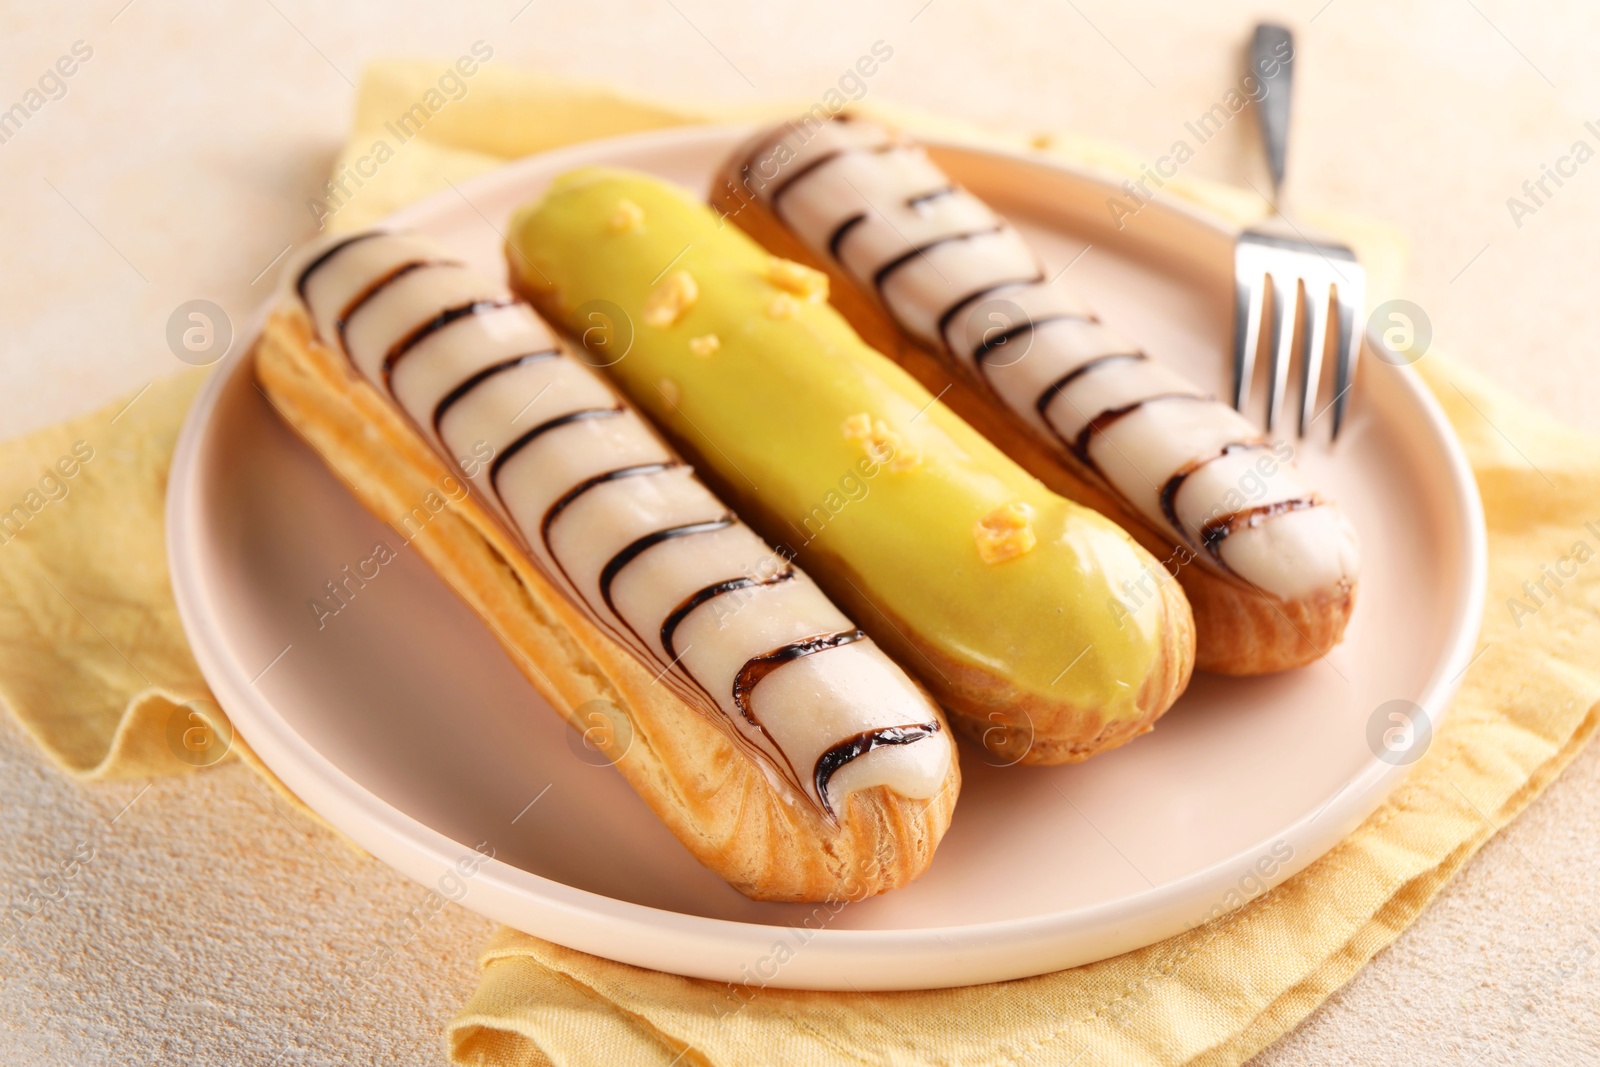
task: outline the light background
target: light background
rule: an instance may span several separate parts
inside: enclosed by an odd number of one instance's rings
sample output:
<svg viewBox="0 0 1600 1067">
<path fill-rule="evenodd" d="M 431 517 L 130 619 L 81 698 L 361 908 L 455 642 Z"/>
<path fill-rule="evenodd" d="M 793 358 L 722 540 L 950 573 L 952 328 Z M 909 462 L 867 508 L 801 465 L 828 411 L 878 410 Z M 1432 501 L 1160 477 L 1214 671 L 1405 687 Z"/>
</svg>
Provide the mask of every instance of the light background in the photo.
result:
<svg viewBox="0 0 1600 1067">
<path fill-rule="evenodd" d="M 366 9 L 302 0 L 241 0 L 233 5 L 107 0 L 74 6 L 0 3 L 0 110 L 11 105 L 78 39 L 95 50 L 67 86 L 0 149 L 0 438 L 97 407 L 179 367 L 163 341 L 167 315 L 185 299 L 211 298 L 241 320 L 265 293 L 274 256 L 312 231 L 306 207 L 343 138 L 361 65 L 386 54 L 456 57 L 480 37 L 495 47 L 495 64 L 523 64 L 676 98 L 816 98 L 876 39 L 895 48 L 870 92 L 974 121 L 1019 129 L 1071 129 L 1155 158 L 1237 80 L 1241 46 L 1256 18 L 1271 14 L 1298 31 L 1290 199 L 1388 221 L 1412 242 L 1409 295 L 1433 320 L 1434 344 L 1566 421 L 1600 431 L 1599 159 L 1586 164 L 1518 227 L 1505 202 L 1581 138 L 1600 148 L 1600 9 L 1570 1 L 1533 7 L 1504 0 L 1307 0 L 1298 3 L 912 0 L 726 5 L 704 0 L 391 4 Z M 0 721 L 0 887 L 26 886 L 88 839 L 97 852 L 64 901 L 49 907 L 0 958 L 0 1061 L 20 1063 L 441 1063 L 441 1028 L 470 993 L 488 923 L 453 905 L 426 922 L 388 970 L 335 997 L 330 983 L 375 946 L 426 892 L 281 809 L 237 766 L 191 779 L 80 788 L 48 767 L 8 717 Z M 1600 940 L 1587 931 L 1600 896 L 1600 751 L 1590 749 L 1518 822 L 1489 844 L 1410 931 L 1256 1064 L 1600 1062 Z M 1234 123 L 1198 153 L 1190 173 L 1263 183 L 1250 123 Z"/>
</svg>

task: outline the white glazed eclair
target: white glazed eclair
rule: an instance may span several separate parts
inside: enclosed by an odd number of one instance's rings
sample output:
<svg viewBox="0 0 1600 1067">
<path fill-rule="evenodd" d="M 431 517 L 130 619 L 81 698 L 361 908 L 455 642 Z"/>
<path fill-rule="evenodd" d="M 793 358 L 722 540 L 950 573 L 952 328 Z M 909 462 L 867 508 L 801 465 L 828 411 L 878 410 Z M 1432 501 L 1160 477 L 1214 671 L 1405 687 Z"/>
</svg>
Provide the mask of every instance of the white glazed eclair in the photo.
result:
<svg viewBox="0 0 1600 1067">
<path fill-rule="evenodd" d="M 605 699 L 622 718 L 607 731 L 617 766 L 702 862 L 757 899 L 834 899 L 880 893 L 920 874 L 947 824 L 960 779 L 943 716 L 931 700 L 800 571 L 734 517 L 642 418 L 583 362 L 565 353 L 532 310 L 495 282 L 413 237 L 369 231 L 339 240 L 301 259 L 258 352 L 258 376 L 272 401 L 383 518 L 405 494 L 384 482 L 406 474 L 423 486 L 460 469 L 472 489 L 450 505 L 455 523 L 434 522 L 413 542 L 495 630 L 539 689 L 569 720 L 586 700 Z"/>
<path fill-rule="evenodd" d="M 712 186 L 713 205 L 774 252 L 828 271 L 836 304 L 866 338 L 897 357 L 933 391 L 959 380 L 943 399 L 1053 488 L 1101 510 L 1130 531 L 1177 574 L 1195 611 L 1198 668 L 1229 674 L 1259 674 L 1305 664 L 1339 643 L 1353 606 L 1359 555 L 1354 532 L 1338 508 L 1308 485 L 1294 468 L 1291 446 L 1267 439 L 1240 414 L 1153 360 L 1046 279 L 1042 266 L 1013 226 L 947 176 L 917 144 L 874 122 L 843 116 L 827 122 L 787 123 L 764 131 L 738 149 Z"/>
</svg>

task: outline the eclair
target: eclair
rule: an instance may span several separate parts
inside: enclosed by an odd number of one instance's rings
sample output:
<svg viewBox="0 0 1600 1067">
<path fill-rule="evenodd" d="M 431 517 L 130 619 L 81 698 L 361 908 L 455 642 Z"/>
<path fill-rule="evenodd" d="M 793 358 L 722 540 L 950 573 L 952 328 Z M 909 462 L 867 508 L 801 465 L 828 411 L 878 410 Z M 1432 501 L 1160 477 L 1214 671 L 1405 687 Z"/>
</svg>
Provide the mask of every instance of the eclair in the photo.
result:
<svg viewBox="0 0 1600 1067">
<path fill-rule="evenodd" d="M 875 122 L 843 116 L 770 127 L 739 148 L 714 180 L 711 199 L 716 209 L 772 252 L 825 271 L 833 285 L 833 302 L 865 337 L 898 360 L 996 444 L 1053 488 L 1112 517 L 1177 574 L 1193 609 L 1201 670 L 1249 676 L 1295 667 L 1320 657 L 1341 640 L 1354 604 L 1360 555 L 1353 530 L 1337 506 L 1296 472 L 1291 445 L 1265 436 L 1244 417 L 1147 355 L 1054 285 L 1016 229 L 942 171 L 918 145 Z"/>
<path fill-rule="evenodd" d="M 554 324 L 591 346 L 605 372 L 768 540 L 783 547 L 944 705 L 958 731 L 993 754 L 990 762 L 1051 764 L 1080 760 L 1141 735 L 1172 704 L 1187 682 L 1193 657 L 1192 620 L 1181 590 L 1156 560 L 1110 521 L 1051 492 L 977 433 L 891 360 L 872 350 L 826 301 L 827 278 L 809 267 L 771 256 L 684 190 L 645 175 L 596 167 L 558 177 L 541 200 L 516 213 L 507 234 L 512 286 Z M 1107 603 L 1126 586 L 1147 591 L 1142 605 L 1119 615 Z"/>
<path fill-rule="evenodd" d="M 927 694 L 791 560 L 765 543 L 711 492 L 640 414 L 585 363 L 569 354 L 535 313 L 500 284 L 413 236 L 367 231 L 311 250 L 293 266 L 255 354 L 257 378 L 273 405 L 380 519 L 395 521 L 443 480 L 462 476 L 468 487 L 409 542 L 486 622 L 538 691 L 580 731 L 593 724 L 578 709 L 603 708 L 608 729 L 589 731 L 629 783 L 700 861 L 749 897 L 764 900 L 854 900 L 903 885 L 927 868 L 956 802 L 960 777 L 946 720 Z"/>
</svg>

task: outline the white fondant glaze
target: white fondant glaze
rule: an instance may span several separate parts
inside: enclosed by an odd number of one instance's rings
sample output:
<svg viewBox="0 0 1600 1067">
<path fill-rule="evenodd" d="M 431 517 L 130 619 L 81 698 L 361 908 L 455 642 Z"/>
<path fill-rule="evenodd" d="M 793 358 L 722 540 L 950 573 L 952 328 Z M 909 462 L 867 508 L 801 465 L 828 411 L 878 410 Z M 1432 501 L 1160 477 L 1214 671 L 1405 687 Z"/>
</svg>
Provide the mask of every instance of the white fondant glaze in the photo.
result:
<svg viewBox="0 0 1600 1067">
<path fill-rule="evenodd" d="M 842 763 L 822 798 L 815 788 L 816 769 L 828 750 L 877 731 L 937 722 L 927 696 L 869 639 L 859 638 L 791 659 L 763 673 L 739 705 L 735 682 L 750 663 L 796 642 L 858 631 L 817 587 L 738 521 L 667 448 L 653 429 L 590 368 L 561 352 L 550 330 L 502 287 L 414 238 L 386 234 L 361 236 L 295 272 L 308 314 L 323 341 L 348 356 L 355 369 L 384 394 L 505 518 L 541 569 L 672 689 L 717 717 L 767 772 L 830 811 L 852 791 L 882 785 L 915 800 L 933 796 L 947 776 L 952 755 L 949 735 L 940 729 L 913 743 L 876 748 Z M 663 645 L 663 623 L 699 592 L 732 580 L 742 586 L 710 597 L 680 617 L 669 649 Z M 662 530 L 703 523 L 709 528 L 629 549 Z"/>
<path fill-rule="evenodd" d="M 902 329 L 984 382 L 1019 418 L 1100 479 L 1142 516 L 1192 548 L 1206 565 L 1280 598 L 1292 599 L 1334 589 L 1357 578 L 1359 555 L 1353 531 L 1333 504 L 1316 497 L 1285 460 L 1264 471 L 1216 460 L 1226 446 L 1257 441 L 1258 433 L 1231 408 L 1214 400 L 1153 400 L 1171 393 L 1200 395 L 1196 387 L 1147 359 L 1095 360 L 1136 350 L 1049 282 L 1020 235 L 980 200 L 958 187 L 918 147 L 871 122 L 854 119 L 788 124 L 765 139 L 748 162 L 744 185 L 808 246 L 875 294 Z M 1195 516 L 1244 522 L 1225 537 L 1206 540 Z M 1176 524 L 1162 504 L 1162 488 L 1181 471 Z M 1294 508 L 1244 515 L 1251 507 L 1295 500 Z M 1086 449 L 1078 450 L 1079 435 L 1092 420 L 1097 424 Z M 1251 492 L 1257 496 L 1236 507 L 1223 505 Z"/>
</svg>

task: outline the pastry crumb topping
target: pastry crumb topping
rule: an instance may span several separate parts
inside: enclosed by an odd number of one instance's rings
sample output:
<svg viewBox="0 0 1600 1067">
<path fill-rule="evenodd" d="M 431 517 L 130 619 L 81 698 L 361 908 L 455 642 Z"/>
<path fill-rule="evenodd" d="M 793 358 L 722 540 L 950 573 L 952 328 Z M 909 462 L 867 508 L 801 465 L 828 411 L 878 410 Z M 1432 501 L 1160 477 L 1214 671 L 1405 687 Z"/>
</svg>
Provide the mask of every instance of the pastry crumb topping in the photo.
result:
<svg viewBox="0 0 1600 1067">
<path fill-rule="evenodd" d="M 882 420 L 873 420 L 868 413 L 863 412 L 847 417 L 841 425 L 841 431 L 845 439 L 860 442 L 867 455 L 873 462 L 885 465 L 889 471 L 897 473 L 911 470 L 920 465 L 922 457 L 914 448 L 910 447 L 902 435 L 892 429 Z"/>
<path fill-rule="evenodd" d="M 997 508 L 981 518 L 973 527 L 973 534 L 979 555 L 984 563 L 992 565 L 1022 556 L 1033 549 L 1038 541 L 1031 525 L 1032 511 L 1027 504 L 1009 503 Z"/>
<path fill-rule="evenodd" d="M 847 417 L 841 425 L 842 435 L 848 440 L 859 440 L 868 436 L 872 429 L 872 420 L 869 413 L 862 412 Z"/>
<path fill-rule="evenodd" d="M 769 259 L 768 280 L 776 287 L 810 302 L 821 302 L 827 299 L 830 281 L 825 273 L 781 257 L 774 256 Z"/>
<path fill-rule="evenodd" d="M 663 378 L 658 384 L 658 390 L 669 406 L 677 409 L 682 396 L 680 387 L 675 381 L 669 378 Z"/>
<path fill-rule="evenodd" d="M 778 293 L 769 304 L 766 312 L 769 317 L 775 319 L 789 319 L 795 317 L 799 310 L 800 305 L 793 295 L 786 293 Z"/>
<path fill-rule="evenodd" d="M 688 342 L 691 353 L 697 357 L 706 358 L 715 354 L 720 348 L 720 339 L 715 333 L 691 338 Z"/>
<path fill-rule="evenodd" d="M 642 314 L 645 324 L 656 328 L 665 328 L 675 324 L 698 299 L 698 287 L 692 275 L 684 270 L 678 270 L 667 275 L 649 294 L 645 301 Z"/>
<path fill-rule="evenodd" d="M 643 209 L 633 201 L 624 198 L 619 200 L 610 221 L 610 228 L 612 232 L 619 233 L 641 230 L 644 219 Z"/>
</svg>

